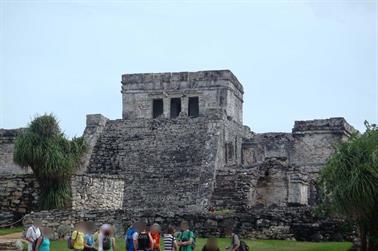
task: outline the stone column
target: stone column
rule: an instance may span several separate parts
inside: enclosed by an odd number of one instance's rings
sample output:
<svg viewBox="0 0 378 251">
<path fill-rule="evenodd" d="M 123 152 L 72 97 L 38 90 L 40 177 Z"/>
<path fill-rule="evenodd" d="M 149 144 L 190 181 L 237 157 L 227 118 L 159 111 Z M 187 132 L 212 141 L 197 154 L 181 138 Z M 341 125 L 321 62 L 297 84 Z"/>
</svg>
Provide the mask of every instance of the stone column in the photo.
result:
<svg viewBox="0 0 378 251">
<path fill-rule="evenodd" d="M 289 191 L 288 198 L 288 202 L 290 203 L 294 203 L 304 205 L 308 205 L 308 184 L 306 181 L 306 177 L 301 177 L 300 175 L 296 174 L 289 174 L 288 178 L 289 180 L 289 185 L 288 189 Z"/>
<path fill-rule="evenodd" d="M 166 118 L 170 118 L 170 98 L 166 97 L 164 97 L 163 100 L 163 116 Z"/>
<path fill-rule="evenodd" d="M 188 96 L 184 95 L 181 98 L 181 111 L 182 115 L 188 116 Z"/>
</svg>

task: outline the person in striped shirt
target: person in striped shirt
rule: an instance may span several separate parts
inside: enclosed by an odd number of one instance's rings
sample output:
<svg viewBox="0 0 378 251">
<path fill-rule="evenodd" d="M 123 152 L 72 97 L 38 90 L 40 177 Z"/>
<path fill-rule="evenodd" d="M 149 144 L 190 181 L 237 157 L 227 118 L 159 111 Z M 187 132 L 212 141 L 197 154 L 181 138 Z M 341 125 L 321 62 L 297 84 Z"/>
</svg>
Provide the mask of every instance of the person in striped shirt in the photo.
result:
<svg viewBox="0 0 378 251">
<path fill-rule="evenodd" d="M 176 243 L 176 238 L 174 237 L 175 229 L 171 226 L 169 226 L 166 234 L 164 234 L 164 251 L 176 251 L 178 250 L 177 241 Z"/>
</svg>

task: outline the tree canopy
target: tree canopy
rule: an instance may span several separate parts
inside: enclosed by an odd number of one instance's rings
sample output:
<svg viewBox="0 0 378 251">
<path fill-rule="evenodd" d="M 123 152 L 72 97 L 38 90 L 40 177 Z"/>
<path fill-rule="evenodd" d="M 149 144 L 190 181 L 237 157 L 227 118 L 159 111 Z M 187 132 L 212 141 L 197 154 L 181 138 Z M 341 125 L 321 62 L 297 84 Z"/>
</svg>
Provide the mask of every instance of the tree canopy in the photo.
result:
<svg viewBox="0 0 378 251">
<path fill-rule="evenodd" d="M 63 134 L 55 117 L 50 114 L 37 117 L 32 121 L 22 134 L 17 137 L 15 144 L 14 161 L 21 166 L 31 168 L 39 184 L 41 192 L 39 196 L 41 209 L 45 209 L 60 208 L 64 207 L 70 198 L 70 185 L 69 187 L 70 178 L 80 164 L 81 157 L 86 150 L 86 146 L 82 137 L 69 140 Z"/>
<path fill-rule="evenodd" d="M 320 177 L 320 182 L 323 188 L 325 199 L 334 211 L 356 222 L 360 229 L 362 245 L 362 250 L 367 250 L 369 245 L 369 250 L 377 250 L 378 226 L 377 224 L 378 220 L 378 128 L 365 122 L 367 128 L 365 133 L 352 135 L 347 141 L 339 145 L 336 151 L 329 160 L 326 166 L 322 171 Z"/>
</svg>

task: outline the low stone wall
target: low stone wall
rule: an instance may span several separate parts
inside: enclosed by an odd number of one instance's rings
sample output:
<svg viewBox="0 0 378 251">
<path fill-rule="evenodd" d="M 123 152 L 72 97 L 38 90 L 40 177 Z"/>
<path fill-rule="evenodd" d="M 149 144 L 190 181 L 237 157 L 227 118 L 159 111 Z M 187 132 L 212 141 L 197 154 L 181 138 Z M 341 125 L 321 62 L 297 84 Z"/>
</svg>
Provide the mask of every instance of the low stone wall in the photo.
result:
<svg viewBox="0 0 378 251">
<path fill-rule="evenodd" d="M 124 182 L 122 178 L 112 175 L 76 175 L 71 178 L 72 186 L 72 209 L 121 209 L 123 204 L 124 194 Z M 10 175 L 0 176 L 0 225 L 8 224 L 17 220 L 27 213 L 38 208 L 38 204 L 39 188 L 38 183 L 31 173 L 22 175 Z"/>
<path fill-rule="evenodd" d="M 23 244 L 21 240 L 0 240 L 0 250 L 3 251 L 22 251 L 23 249 Z"/>
<path fill-rule="evenodd" d="M 105 223 L 111 224 L 115 227 L 116 231 L 116 236 L 120 236 L 124 234 L 123 230 L 126 225 L 123 220 L 123 218 L 127 213 L 123 210 L 74 210 L 70 209 L 62 210 L 57 209 L 48 211 L 31 212 L 30 214 L 26 215 L 23 221 L 24 226 L 28 226 L 31 222 L 31 220 L 40 220 L 43 226 L 53 229 L 53 239 L 62 238 L 72 231 L 76 223 L 83 221 L 93 222 L 98 227 Z"/>
<path fill-rule="evenodd" d="M 8 175 L 4 176 L 0 176 L 0 220 L 3 224 L 4 219 L 13 220 L 26 213 L 29 212 L 37 207 L 39 191 L 38 184 L 32 175 Z M 11 219 L 10 214 L 13 214 L 13 219 Z"/>
<path fill-rule="evenodd" d="M 123 204 L 124 190 L 124 181 L 121 177 L 114 175 L 77 175 L 72 177 L 71 181 L 72 185 L 72 209 L 121 209 Z"/>
<path fill-rule="evenodd" d="M 44 225 L 53 229 L 56 237 L 62 237 L 72 229 L 75 223 L 82 221 L 89 221 L 94 222 L 98 226 L 105 223 L 109 223 L 114 225 L 117 236 L 122 236 L 125 230 L 130 223 L 137 220 L 143 219 L 149 224 L 156 222 L 160 224 L 164 231 L 168 225 L 178 226 L 181 221 L 185 219 L 190 223 L 191 228 L 197 235 L 202 237 L 215 236 L 224 236 L 225 228 L 231 224 L 235 226 L 236 231 L 244 238 L 273 239 L 285 239 L 314 241 L 325 240 L 351 240 L 354 234 L 350 232 L 345 232 L 342 220 L 330 219 L 321 219 L 314 216 L 309 207 L 272 207 L 270 208 L 256 208 L 249 212 L 235 214 L 231 213 L 222 215 L 221 213 L 191 214 L 179 215 L 175 214 L 169 215 L 154 215 L 147 212 L 138 216 L 131 214 L 130 211 L 120 210 L 93 210 L 89 211 L 77 210 L 59 210 L 35 212 L 30 214 L 25 217 L 24 224 L 28 224 L 31 219 L 41 219 Z"/>
<path fill-rule="evenodd" d="M 0 226 L 6 226 L 11 223 L 15 221 L 15 216 L 14 212 L 10 211 L 6 211 L 2 210 L 1 212 L 0 210 Z"/>
</svg>

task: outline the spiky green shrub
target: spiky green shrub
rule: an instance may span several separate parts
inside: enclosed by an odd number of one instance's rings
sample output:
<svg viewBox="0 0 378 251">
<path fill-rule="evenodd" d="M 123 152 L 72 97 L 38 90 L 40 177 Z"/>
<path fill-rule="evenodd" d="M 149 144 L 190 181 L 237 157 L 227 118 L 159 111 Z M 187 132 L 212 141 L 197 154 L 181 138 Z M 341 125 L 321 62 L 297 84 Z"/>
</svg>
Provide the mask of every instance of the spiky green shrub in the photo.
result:
<svg viewBox="0 0 378 251">
<path fill-rule="evenodd" d="M 56 119 L 53 115 L 43 115 L 34 119 L 25 130 L 22 134 L 18 136 L 15 143 L 14 158 L 15 163 L 23 167 L 30 167 L 40 186 L 40 208 L 45 209 L 62 208 L 66 206 L 70 198 L 70 178 L 79 165 L 81 157 L 86 150 L 86 146 L 82 137 L 70 140 L 65 137 L 60 128 Z"/>
<path fill-rule="evenodd" d="M 352 135 L 346 142 L 341 144 L 333 155 L 329 160 L 326 166 L 321 172 L 320 178 L 324 199 L 333 211 L 343 215 L 348 219 L 353 220 L 359 227 L 362 246 L 362 250 L 378 250 L 378 158 L 378 128 L 365 122 L 367 128 L 365 133 L 361 135 L 357 134 Z"/>
</svg>

